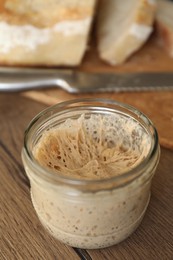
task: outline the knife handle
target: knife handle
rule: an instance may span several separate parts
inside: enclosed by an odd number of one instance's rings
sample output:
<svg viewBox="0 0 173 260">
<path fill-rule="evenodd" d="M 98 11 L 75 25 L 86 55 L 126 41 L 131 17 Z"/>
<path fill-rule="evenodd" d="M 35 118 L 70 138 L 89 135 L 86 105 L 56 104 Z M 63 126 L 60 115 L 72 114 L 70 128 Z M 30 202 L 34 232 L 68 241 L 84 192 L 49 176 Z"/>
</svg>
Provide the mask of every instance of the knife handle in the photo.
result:
<svg viewBox="0 0 173 260">
<path fill-rule="evenodd" d="M 57 74 L 56 78 L 55 76 L 47 75 L 36 75 L 26 74 L 22 75 L 16 74 L 2 74 L 1 72 L 0 77 L 0 91 L 7 92 L 11 92 L 28 90 L 37 88 L 38 89 L 53 86 L 59 87 L 70 92 L 71 92 L 71 87 L 68 80 L 63 78 L 60 78 Z"/>
</svg>

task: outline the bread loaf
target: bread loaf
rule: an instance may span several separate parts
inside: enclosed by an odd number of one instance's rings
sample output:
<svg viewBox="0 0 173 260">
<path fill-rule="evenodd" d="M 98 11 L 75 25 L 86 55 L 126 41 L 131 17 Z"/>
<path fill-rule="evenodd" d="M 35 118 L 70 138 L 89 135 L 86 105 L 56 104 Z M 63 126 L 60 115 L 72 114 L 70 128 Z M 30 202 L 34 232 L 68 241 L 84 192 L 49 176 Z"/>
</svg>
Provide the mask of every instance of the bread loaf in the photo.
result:
<svg viewBox="0 0 173 260">
<path fill-rule="evenodd" d="M 21 65 L 44 65 L 48 66 L 61 65 L 78 65 L 81 61 L 86 49 L 90 29 L 93 17 L 96 0 L 33 0 L 6 0 L 0 1 L 0 64 Z"/>
<path fill-rule="evenodd" d="M 172 2 L 165 0 L 158 0 L 158 8 L 156 16 L 156 29 L 163 45 L 164 47 L 171 57 L 173 57 L 173 2 Z"/>
<path fill-rule="evenodd" d="M 126 1 L 118 0 L 100 0 L 99 9 L 96 28 L 97 32 L 98 51 L 101 58 L 107 62 L 113 65 L 119 64 L 124 62 L 129 56 L 140 48 L 146 41 L 150 35 L 153 29 L 153 22 L 155 17 L 156 7 L 156 2 L 153 0 L 130 0 Z"/>
</svg>

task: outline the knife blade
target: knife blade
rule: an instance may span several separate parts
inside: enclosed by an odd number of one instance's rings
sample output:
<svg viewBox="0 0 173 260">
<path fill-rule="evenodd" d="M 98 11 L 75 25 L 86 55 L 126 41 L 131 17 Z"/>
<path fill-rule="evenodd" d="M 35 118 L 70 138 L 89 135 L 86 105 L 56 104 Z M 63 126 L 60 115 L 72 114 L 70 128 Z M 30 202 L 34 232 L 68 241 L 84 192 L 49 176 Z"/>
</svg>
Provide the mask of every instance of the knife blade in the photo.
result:
<svg viewBox="0 0 173 260">
<path fill-rule="evenodd" d="M 173 89 L 173 72 L 155 72 L 133 73 L 93 73 L 78 71 L 70 69 L 54 69 L 22 68 L 0 67 L 0 91 L 21 91 L 25 90 L 52 87 L 56 86 L 65 90 L 70 93 L 87 93 L 104 92 L 143 91 L 164 90 Z"/>
</svg>

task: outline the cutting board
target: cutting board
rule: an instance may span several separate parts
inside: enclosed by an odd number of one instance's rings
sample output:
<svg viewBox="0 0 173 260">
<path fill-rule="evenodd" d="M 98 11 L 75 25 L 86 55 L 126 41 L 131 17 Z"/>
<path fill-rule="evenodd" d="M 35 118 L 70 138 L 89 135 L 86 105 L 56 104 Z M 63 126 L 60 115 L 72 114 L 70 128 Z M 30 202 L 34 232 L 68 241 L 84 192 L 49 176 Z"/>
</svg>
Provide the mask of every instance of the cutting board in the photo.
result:
<svg viewBox="0 0 173 260">
<path fill-rule="evenodd" d="M 95 97 L 108 98 L 127 103 L 137 108 L 147 115 L 154 123 L 158 131 L 161 145 L 167 148 L 173 149 L 173 91 L 134 92 L 118 93 L 106 93 L 84 94 L 70 94 L 58 88 L 49 88 L 42 90 L 34 90 L 21 93 L 26 97 L 46 104 L 51 105 L 70 99 L 86 97 Z M 74 70 L 92 72 L 109 72 L 113 73 L 120 72 L 157 72 L 166 71 L 173 72 L 173 61 L 164 50 L 156 36 L 153 34 L 149 41 L 144 46 L 122 65 L 112 67 L 105 63 L 99 59 L 94 44 L 92 44 L 86 54 L 82 63 L 78 68 L 74 68 Z"/>
<path fill-rule="evenodd" d="M 115 66 L 111 66 L 104 62 L 99 59 L 95 41 L 90 44 L 87 51 L 82 63 L 79 67 L 75 68 L 77 70 L 91 72 L 106 72 L 110 73 L 119 72 L 159 72 L 164 71 L 168 72 L 173 72 L 173 60 L 164 49 L 162 43 L 156 33 L 153 33 L 149 40 L 144 44 L 142 48 L 131 56 L 127 61 L 120 65 Z"/>
</svg>

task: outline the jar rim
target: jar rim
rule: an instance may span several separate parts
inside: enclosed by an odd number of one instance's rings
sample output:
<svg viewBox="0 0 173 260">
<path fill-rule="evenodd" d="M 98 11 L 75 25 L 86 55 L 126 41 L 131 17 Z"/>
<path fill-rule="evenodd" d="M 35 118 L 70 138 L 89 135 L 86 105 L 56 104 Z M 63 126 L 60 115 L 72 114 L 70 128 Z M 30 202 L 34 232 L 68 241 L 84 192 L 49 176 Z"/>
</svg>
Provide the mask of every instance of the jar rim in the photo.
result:
<svg viewBox="0 0 173 260">
<path fill-rule="evenodd" d="M 83 186 L 91 184 L 97 185 L 108 184 L 114 182 L 121 183 L 123 179 L 127 178 L 131 180 L 130 182 L 142 175 L 146 166 L 147 162 L 153 158 L 157 151 L 159 146 L 159 140 L 157 131 L 154 125 L 150 119 L 143 113 L 134 107 L 130 105 L 112 99 L 98 98 L 78 98 L 58 103 L 43 110 L 34 117 L 30 122 L 25 131 L 24 138 L 24 145 L 22 150 L 22 154 L 27 160 L 35 171 L 34 172 L 38 175 L 47 180 L 55 182 L 58 182 L 70 185 L 79 186 Z M 113 106 L 117 106 L 121 109 L 125 109 L 127 116 L 127 112 L 131 113 L 143 122 L 152 132 L 154 138 L 151 139 L 151 143 L 149 151 L 145 158 L 141 162 L 131 169 L 127 171 L 125 171 L 120 175 L 116 175 L 109 178 L 101 179 L 87 179 L 75 178 L 67 176 L 60 174 L 54 172 L 46 168 L 46 169 L 38 163 L 32 154 L 32 151 L 29 150 L 28 144 L 29 138 L 29 134 L 31 130 L 37 123 L 41 119 L 48 114 L 53 114 L 53 111 L 56 110 L 56 112 L 64 110 L 69 106 L 74 105 L 81 103 L 86 104 L 90 103 L 101 104 L 105 105 L 101 107 Z M 147 131 L 148 135 L 150 133 Z M 138 172 L 140 174 L 135 174 Z"/>
</svg>

